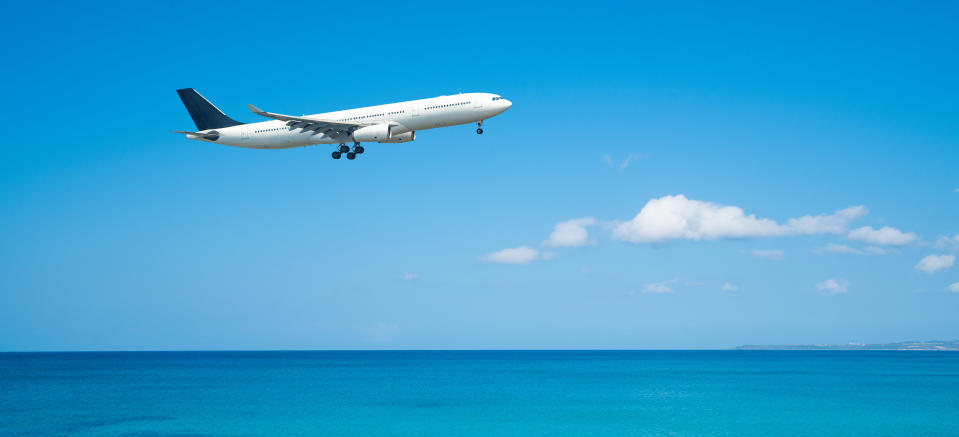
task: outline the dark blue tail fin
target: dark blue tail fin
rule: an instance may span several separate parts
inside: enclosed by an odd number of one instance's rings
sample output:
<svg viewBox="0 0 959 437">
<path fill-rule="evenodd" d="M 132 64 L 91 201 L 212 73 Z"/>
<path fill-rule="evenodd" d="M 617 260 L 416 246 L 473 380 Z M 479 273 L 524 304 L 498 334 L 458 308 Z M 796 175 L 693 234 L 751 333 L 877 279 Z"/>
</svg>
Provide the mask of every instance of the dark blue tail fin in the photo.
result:
<svg viewBox="0 0 959 437">
<path fill-rule="evenodd" d="M 177 92 L 196 125 L 199 131 L 210 129 L 222 128 L 244 124 L 230 118 L 204 98 L 192 88 L 178 89 Z"/>
</svg>

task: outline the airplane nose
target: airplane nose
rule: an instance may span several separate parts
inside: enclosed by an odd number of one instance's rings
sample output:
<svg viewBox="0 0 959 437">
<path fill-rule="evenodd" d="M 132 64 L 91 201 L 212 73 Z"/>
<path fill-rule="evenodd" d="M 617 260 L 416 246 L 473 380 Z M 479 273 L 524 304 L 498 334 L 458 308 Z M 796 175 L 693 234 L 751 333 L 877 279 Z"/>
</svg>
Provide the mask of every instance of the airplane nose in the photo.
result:
<svg viewBox="0 0 959 437">
<path fill-rule="evenodd" d="M 510 108 L 512 106 L 512 102 L 508 100 L 504 99 L 503 100 L 506 109 Z"/>
</svg>

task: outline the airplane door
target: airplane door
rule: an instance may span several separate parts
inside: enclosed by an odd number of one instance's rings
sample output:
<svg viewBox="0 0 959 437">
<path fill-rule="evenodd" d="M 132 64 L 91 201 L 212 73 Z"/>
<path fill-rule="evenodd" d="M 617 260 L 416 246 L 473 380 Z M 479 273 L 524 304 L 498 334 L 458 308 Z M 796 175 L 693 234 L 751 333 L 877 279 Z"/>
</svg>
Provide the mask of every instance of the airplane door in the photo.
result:
<svg viewBox="0 0 959 437">
<path fill-rule="evenodd" d="M 413 117 L 417 117 L 420 116 L 420 110 L 418 106 L 419 105 L 415 103 L 411 105 L 411 112 Z"/>
<path fill-rule="evenodd" d="M 485 99 L 485 97 L 481 97 L 477 96 L 474 101 L 473 103 L 473 107 L 476 108 L 482 108 L 483 106 L 483 99 Z"/>
<path fill-rule="evenodd" d="M 249 128 L 244 127 L 244 128 L 241 129 L 241 139 L 244 140 L 249 140 Z"/>
</svg>

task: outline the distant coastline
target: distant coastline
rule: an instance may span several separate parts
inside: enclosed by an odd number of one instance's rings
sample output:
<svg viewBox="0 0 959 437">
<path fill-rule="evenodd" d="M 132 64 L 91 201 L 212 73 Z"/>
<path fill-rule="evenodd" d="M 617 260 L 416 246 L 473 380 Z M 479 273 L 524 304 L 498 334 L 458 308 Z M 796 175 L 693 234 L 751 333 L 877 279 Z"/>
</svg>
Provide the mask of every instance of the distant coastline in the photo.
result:
<svg viewBox="0 0 959 437">
<path fill-rule="evenodd" d="M 915 351 L 959 351 L 959 340 L 954 341 L 911 341 L 892 343 L 866 344 L 862 343 L 832 344 L 801 345 L 744 345 L 733 348 L 739 350 L 893 350 L 902 351 L 906 350 Z"/>
</svg>

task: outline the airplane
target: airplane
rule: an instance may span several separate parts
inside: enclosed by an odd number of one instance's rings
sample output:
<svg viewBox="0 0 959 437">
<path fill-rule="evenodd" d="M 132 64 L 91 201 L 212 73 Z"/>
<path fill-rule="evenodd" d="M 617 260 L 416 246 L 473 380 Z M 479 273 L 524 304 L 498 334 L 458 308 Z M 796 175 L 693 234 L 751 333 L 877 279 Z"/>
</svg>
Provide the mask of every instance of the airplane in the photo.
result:
<svg viewBox="0 0 959 437">
<path fill-rule="evenodd" d="M 340 159 L 344 153 L 350 161 L 365 152 L 361 142 L 402 143 L 416 140 L 416 131 L 473 123 L 477 124 L 476 134 L 483 134 L 482 124 L 485 120 L 500 114 L 511 107 L 512 103 L 500 95 L 487 93 L 469 93 L 445 96 L 303 116 L 291 116 L 264 111 L 252 105 L 247 106 L 253 113 L 273 120 L 255 123 L 244 123 L 231 119 L 192 88 L 184 88 L 177 92 L 195 124 L 198 131 L 171 131 L 186 135 L 187 139 L 209 142 L 244 148 L 265 149 L 281 149 L 322 144 L 339 144 L 332 154 L 332 159 Z M 352 148 L 347 146 L 347 142 L 353 142 Z"/>
</svg>

